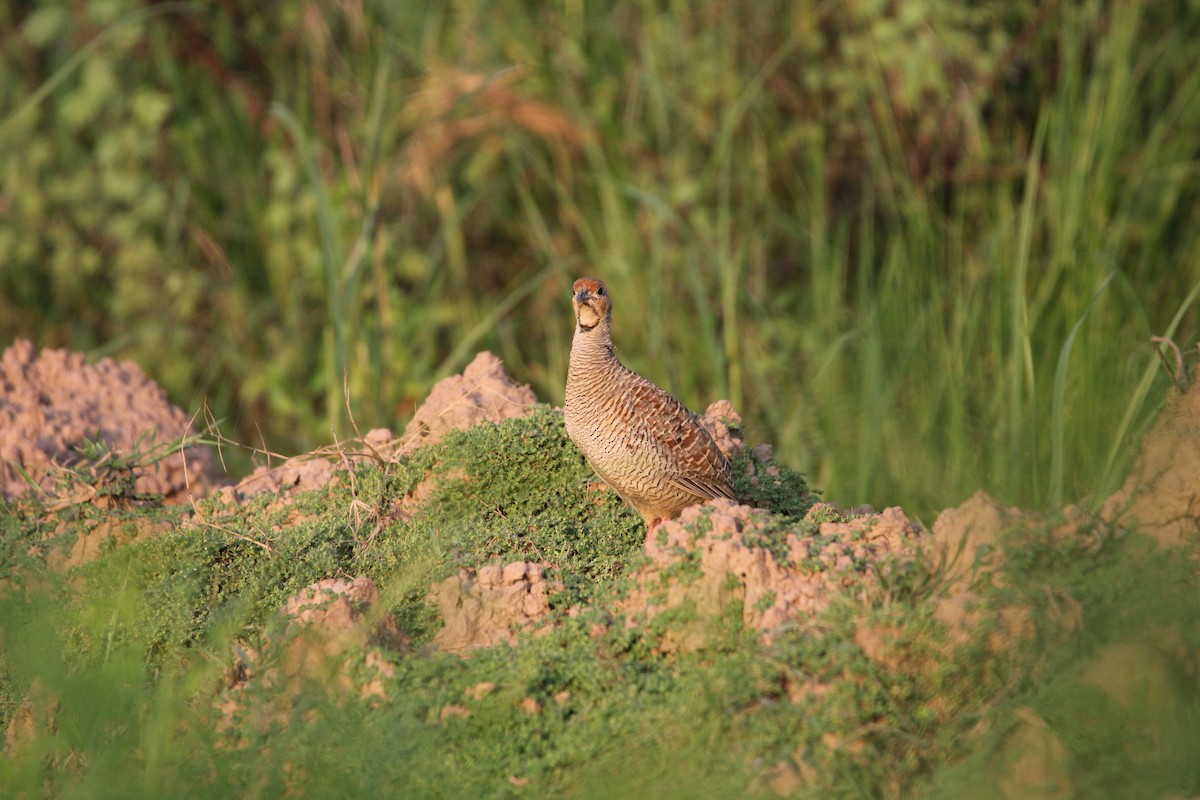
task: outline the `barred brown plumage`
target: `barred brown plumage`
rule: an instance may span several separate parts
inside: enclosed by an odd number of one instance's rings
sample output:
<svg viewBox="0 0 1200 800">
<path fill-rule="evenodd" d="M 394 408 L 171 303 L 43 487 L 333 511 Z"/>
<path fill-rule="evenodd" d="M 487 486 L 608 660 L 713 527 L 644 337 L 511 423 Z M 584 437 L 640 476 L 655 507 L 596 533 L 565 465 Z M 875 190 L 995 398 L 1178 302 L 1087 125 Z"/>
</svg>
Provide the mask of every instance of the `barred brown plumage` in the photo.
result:
<svg viewBox="0 0 1200 800">
<path fill-rule="evenodd" d="M 573 305 L 576 323 L 567 378 L 564 416 L 569 436 L 598 475 L 643 517 L 650 531 L 659 521 L 677 516 L 685 507 L 719 497 L 735 499 L 729 462 L 692 412 L 669 394 L 623 365 L 614 354 L 611 333 L 612 303 L 602 282 L 593 278 L 581 278 L 573 283 Z"/>
</svg>

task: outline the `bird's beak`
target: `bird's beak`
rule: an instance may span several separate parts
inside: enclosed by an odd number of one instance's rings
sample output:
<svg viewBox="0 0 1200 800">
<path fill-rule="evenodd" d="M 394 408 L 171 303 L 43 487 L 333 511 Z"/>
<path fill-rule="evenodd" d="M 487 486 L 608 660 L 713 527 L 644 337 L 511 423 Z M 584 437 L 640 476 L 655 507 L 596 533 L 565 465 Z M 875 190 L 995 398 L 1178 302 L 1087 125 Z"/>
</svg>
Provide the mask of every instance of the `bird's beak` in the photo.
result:
<svg viewBox="0 0 1200 800">
<path fill-rule="evenodd" d="M 589 297 L 588 291 L 584 288 L 579 291 L 575 296 L 575 301 L 580 304 L 585 304 Z"/>
</svg>

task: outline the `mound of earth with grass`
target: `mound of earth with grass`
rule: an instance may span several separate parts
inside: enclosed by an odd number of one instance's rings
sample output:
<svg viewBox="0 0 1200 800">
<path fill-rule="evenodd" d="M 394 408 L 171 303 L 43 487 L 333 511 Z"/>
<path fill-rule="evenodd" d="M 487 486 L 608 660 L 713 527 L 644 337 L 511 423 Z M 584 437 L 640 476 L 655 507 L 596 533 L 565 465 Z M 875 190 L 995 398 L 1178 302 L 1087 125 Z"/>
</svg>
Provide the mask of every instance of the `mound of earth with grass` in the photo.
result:
<svg viewBox="0 0 1200 800">
<path fill-rule="evenodd" d="M 1200 394 L 1199 381 L 1193 381 L 1189 390 L 1172 392 L 1154 424 L 1143 440 L 1139 454 L 1123 486 L 1104 503 L 1100 516 L 1110 524 L 1135 530 L 1151 537 L 1162 546 L 1186 545 L 1195 538 L 1200 522 Z M 1178 379 L 1186 381 L 1186 374 Z"/>
<path fill-rule="evenodd" d="M 393 461 L 411 453 L 421 446 L 437 443 L 450 431 L 463 430 L 483 422 L 497 422 L 523 416 L 531 411 L 537 400 L 529 386 L 516 384 L 503 368 L 500 359 L 486 351 L 478 354 L 461 375 L 450 376 L 437 383 L 398 438 L 387 428 L 375 428 L 359 439 L 288 459 L 281 464 L 260 467 L 224 494 L 225 498 L 232 501 L 263 492 L 288 493 L 320 488 L 337 479 L 338 467 L 368 459 L 380 462 Z"/>
<path fill-rule="evenodd" d="M 82 354 L 52 348 L 35 353 L 31 341 L 17 340 L 0 355 L 0 493 L 11 499 L 37 488 L 50 492 L 62 480 L 72 480 L 68 470 L 77 467 L 129 477 L 135 494 L 161 496 L 168 502 L 185 502 L 188 496 L 202 497 L 212 489 L 215 459 L 208 449 L 187 445 L 196 432 L 189 417 L 168 402 L 165 391 L 147 377 L 137 365 L 105 358 L 89 365 Z"/>
<path fill-rule="evenodd" d="M 0 721 L 6 731 L 6 781 L 18 796 L 95 794 L 117 785 L 136 785 L 157 796 L 294 795 L 674 797 L 951 797 L 1186 796 L 1196 793 L 1193 744 L 1200 732 L 1196 517 L 1199 390 L 1172 398 L 1123 489 L 1092 513 L 1079 506 L 1042 514 L 1004 506 L 982 492 L 939 515 L 929 531 L 899 508 L 843 510 L 817 498 L 801 474 L 774 460 L 769 444 L 748 445 L 737 410 L 721 400 L 702 419 L 734 465 L 739 503 L 722 500 L 691 508 L 647 537 L 642 521 L 596 478 L 566 436 L 560 411 L 539 403 L 489 353 L 438 385 L 400 437 L 384 427 L 272 466 L 187 507 L 160 503 L 145 485 L 104 474 L 101 462 L 126 457 L 128 478 L 166 460 L 133 458 L 145 431 L 186 433 L 186 420 L 136 368 L 18 346 L 6 353 L 6 398 L 0 410 L 27 427 L 6 478 L 30 471 L 36 441 L 56 477 L 1 508 Z M 103 385 L 102 398 L 74 421 L 44 374 L 77 392 Z M 104 433 L 105 450 L 71 444 L 93 426 Z M 118 383 L 131 393 L 123 405 L 106 392 Z"/>
<path fill-rule="evenodd" d="M 685 624 L 663 627 L 659 645 L 664 652 L 705 649 L 710 621 L 732 609 L 740 610 L 742 628 L 760 633 L 765 641 L 819 616 L 836 598 L 876 588 L 882 571 L 912 563 L 919 555 L 924 532 L 895 507 L 877 515 L 847 516 L 829 504 L 815 505 L 798 524 L 779 525 L 770 512 L 721 499 L 685 510 L 678 519 L 666 521 L 645 541 L 645 561 L 632 575 L 636 587 L 620 604 L 630 623 L 650 624 L 660 616 L 686 611 Z"/>
</svg>

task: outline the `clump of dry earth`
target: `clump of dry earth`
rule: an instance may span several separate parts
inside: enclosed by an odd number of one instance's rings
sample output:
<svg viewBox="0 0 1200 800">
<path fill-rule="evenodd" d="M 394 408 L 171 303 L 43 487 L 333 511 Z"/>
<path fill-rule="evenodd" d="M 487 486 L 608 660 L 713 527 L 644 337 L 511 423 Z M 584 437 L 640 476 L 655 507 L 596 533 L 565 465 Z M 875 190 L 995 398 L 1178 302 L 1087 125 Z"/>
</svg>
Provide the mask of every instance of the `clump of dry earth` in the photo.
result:
<svg viewBox="0 0 1200 800">
<path fill-rule="evenodd" d="M 32 489 L 22 472 L 43 490 L 52 490 L 66 468 L 79 464 L 87 442 L 98 442 L 119 457 L 147 451 L 195 433 L 190 417 L 169 403 L 165 391 L 146 376 L 138 365 L 106 358 L 89 365 L 83 354 L 52 348 L 35 353 L 32 342 L 18 339 L 0 355 L 0 493 L 11 500 Z M 215 463 L 210 450 L 200 447 L 166 452 L 162 458 L 136 469 L 135 489 L 139 494 L 162 495 L 166 502 L 184 502 L 191 496 L 202 497 L 212 489 Z"/>
<path fill-rule="evenodd" d="M 343 700 L 354 694 L 369 700 L 384 697 L 384 681 L 396 672 L 386 653 L 407 651 L 410 642 L 392 617 L 380 609 L 378 585 L 366 577 L 352 579 L 325 579 L 302 589 L 286 601 L 279 615 L 286 623 L 282 636 L 287 643 L 280 658 L 267 662 L 262 653 L 246 647 L 238 652 L 228 687 L 216 700 L 222 715 L 216 730 L 234 737 L 233 746 L 246 746 L 243 732 L 248 730 L 267 731 L 273 723 L 285 724 L 292 710 L 293 700 L 313 686 Z"/>
<path fill-rule="evenodd" d="M 505 371 L 499 358 L 487 351 L 478 354 L 460 375 L 450 376 L 437 383 L 399 437 L 387 428 L 372 429 L 360 439 L 290 458 L 277 465 L 260 467 L 233 487 L 225 489 L 222 496 L 232 503 L 263 493 L 291 494 L 322 488 L 337 480 L 347 463 L 371 459 L 378 461 L 395 461 L 426 445 L 436 444 L 451 430 L 465 430 L 484 421 L 496 423 L 527 415 L 538 401 L 529 386 L 515 383 Z"/>
</svg>

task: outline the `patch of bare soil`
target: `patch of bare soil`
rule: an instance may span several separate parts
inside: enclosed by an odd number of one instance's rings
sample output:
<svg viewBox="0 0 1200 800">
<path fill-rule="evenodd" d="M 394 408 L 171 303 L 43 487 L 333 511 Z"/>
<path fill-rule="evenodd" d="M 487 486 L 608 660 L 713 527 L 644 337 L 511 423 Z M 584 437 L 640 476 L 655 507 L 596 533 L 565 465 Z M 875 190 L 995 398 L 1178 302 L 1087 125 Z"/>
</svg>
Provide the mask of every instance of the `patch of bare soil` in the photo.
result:
<svg viewBox="0 0 1200 800">
<path fill-rule="evenodd" d="M 1042 517 L 1014 507 L 1004 507 L 981 490 L 958 507 L 944 510 L 933 524 L 929 552 L 942 573 L 943 589 L 934 612 L 935 618 L 946 626 L 952 640 L 962 645 L 972 640 L 979 628 L 986 624 L 989 630 L 988 645 L 995 652 L 1002 652 L 1033 633 L 1028 609 L 1018 606 L 998 608 L 985 607 L 982 595 L 985 586 L 1004 584 L 1004 554 L 1000 545 L 1005 536 L 1034 530 L 1042 524 Z"/>
<path fill-rule="evenodd" d="M 384 696 L 384 680 L 394 675 L 395 668 L 386 655 L 388 651 L 402 652 L 408 650 L 408 639 L 392 617 L 381 609 L 377 584 L 364 576 L 351 579 L 326 579 L 310 585 L 288 599 L 279 613 L 289 622 L 283 635 L 286 644 L 281 657 L 267 661 L 261 653 L 249 649 L 241 651 L 230 685 L 216 700 L 223 717 L 217 727 L 218 732 L 243 730 L 246 725 L 262 732 L 275 723 L 286 724 L 295 697 L 315 686 L 337 700 L 356 695 L 369 701 Z M 280 688 L 282 692 L 262 692 Z"/>
<path fill-rule="evenodd" d="M 429 598 L 437 607 L 445 625 L 433 638 L 435 649 L 462 654 L 474 649 L 492 646 L 501 642 L 514 643 L 518 633 L 536 629 L 550 612 L 549 594 L 562 587 L 545 577 L 545 565 L 531 562 L 514 562 L 504 566 L 494 565 L 482 567 L 476 572 L 461 569 L 458 574 L 433 585 Z"/>
<path fill-rule="evenodd" d="M 32 685 L 13 714 L 5 731 L 3 754 L 9 758 L 18 754 L 40 735 L 52 735 L 58 732 L 58 715 L 60 706 L 58 700 L 45 690 L 40 679 L 35 679 Z"/>
<path fill-rule="evenodd" d="M 1138 533 L 1151 537 L 1161 546 L 1178 545 L 1200 532 L 1200 381 L 1194 380 L 1186 391 L 1172 391 L 1154 424 L 1144 437 L 1132 469 L 1122 487 L 1105 502 L 1100 516 L 1116 525 L 1135 528 Z"/>
<path fill-rule="evenodd" d="M 710 404 L 703 415 L 699 417 L 699 421 L 715 442 L 722 453 L 731 458 L 739 454 L 744 446 L 741 428 L 742 419 L 730 401 L 723 399 Z M 770 455 L 766 454 L 763 460 L 769 460 Z"/>
<path fill-rule="evenodd" d="M 772 547 L 767 542 L 780 534 L 771 531 L 769 513 L 722 499 L 685 509 L 678 519 L 663 522 L 647 540 L 644 551 L 649 561 L 635 574 L 635 587 L 620 605 L 632 624 L 645 625 L 664 612 L 677 608 L 689 613 L 694 623 L 669 627 L 659 643 L 664 652 L 695 650 L 705 645 L 708 628 L 705 622 L 722 614 L 731 603 L 739 607 L 744 627 L 759 631 L 768 642 L 779 629 L 820 613 L 836 596 L 858 590 L 878 579 L 874 568 L 888 559 L 910 559 L 916 556 L 924 533 L 896 507 L 881 513 L 821 523 L 815 536 L 802 538 L 791 531 Z M 830 508 L 818 506 L 809 515 L 829 514 Z"/>
<path fill-rule="evenodd" d="M 36 353 L 31 342 L 17 339 L 0 357 L 0 492 L 11 499 L 31 490 L 21 470 L 42 488 L 52 490 L 63 469 L 79 463 L 87 441 L 102 443 L 114 456 L 127 456 L 137 451 L 144 452 L 192 433 L 191 421 L 180 409 L 170 404 L 164 390 L 148 378 L 136 364 L 105 358 L 89 365 L 82 354 L 52 348 Z M 205 448 L 191 447 L 134 467 L 136 493 L 164 495 L 167 502 L 185 502 L 189 495 L 200 497 L 210 492 L 216 472 L 212 453 Z"/>
<path fill-rule="evenodd" d="M 1006 735 L 1000 747 L 998 755 L 1001 767 L 997 770 L 997 788 L 1006 800 L 1065 800 L 1076 795 L 1070 773 L 1070 763 L 1068 751 L 1047 723 L 1031 709 L 1023 708 L 1015 711 L 1016 724 Z"/>
<path fill-rule="evenodd" d="M 48 548 L 46 555 L 46 563 L 51 572 L 64 573 L 98 558 L 113 547 L 151 538 L 170 529 L 170 523 L 166 521 L 143 518 L 124 522 L 116 519 L 94 519 L 83 522 L 59 523 L 54 530 L 54 539 L 67 528 L 75 528 L 77 536 L 69 548 L 61 541 Z"/>
<path fill-rule="evenodd" d="M 298 682 L 306 679 L 330 677 L 328 671 L 331 667 L 337 671 L 335 676 L 339 689 L 350 690 L 351 681 L 339 656 L 353 648 L 364 649 L 371 646 L 400 651 L 408 648 L 407 638 L 390 615 L 383 613 L 379 605 L 380 593 L 375 583 L 365 576 L 351 579 L 325 579 L 305 588 L 287 600 L 281 612 L 289 621 L 289 628 L 293 638 L 289 641 L 283 667 L 290 686 L 299 689 Z M 370 684 L 362 687 L 364 696 L 372 693 Z"/>
</svg>

